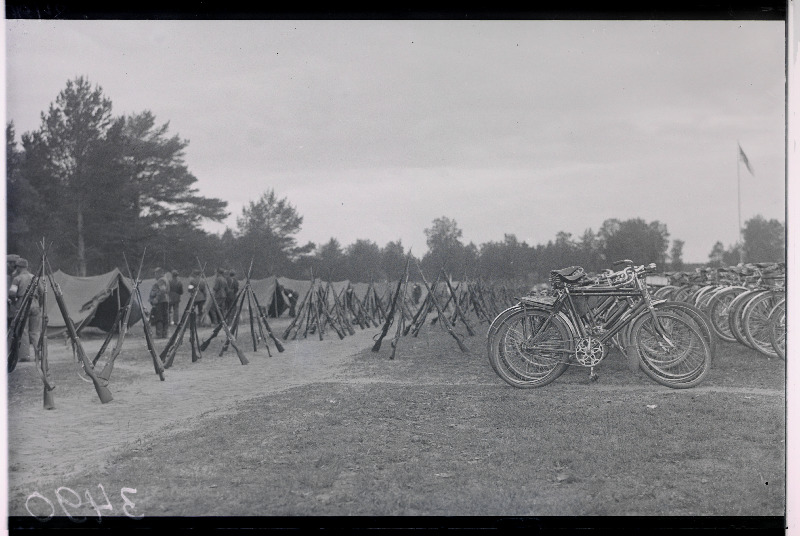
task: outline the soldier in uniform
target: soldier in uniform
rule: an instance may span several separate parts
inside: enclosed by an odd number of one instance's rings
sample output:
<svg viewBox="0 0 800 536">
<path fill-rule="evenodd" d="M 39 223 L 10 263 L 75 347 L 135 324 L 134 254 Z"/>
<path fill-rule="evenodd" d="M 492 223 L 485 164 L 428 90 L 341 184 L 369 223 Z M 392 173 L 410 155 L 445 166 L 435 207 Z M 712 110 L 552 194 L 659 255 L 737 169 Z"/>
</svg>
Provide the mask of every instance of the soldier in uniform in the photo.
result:
<svg viewBox="0 0 800 536">
<path fill-rule="evenodd" d="M 9 289 L 16 270 L 16 261 L 21 258 L 15 254 L 7 254 L 7 280 L 6 289 Z M 14 314 L 13 307 L 13 300 L 10 292 L 7 297 L 7 328 L 11 326 Z"/>
<path fill-rule="evenodd" d="M 412 294 L 413 303 L 416 305 L 418 304 L 422 294 L 420 285 L 416 282 L 413 287 Z"/>
<path fill-rule="evenodd" d="M 167 333 L 169 322 L 169 284 L 165 276 L 164 270 L 159 267 L 154 270 L 154 276 L 156 281 L 151 289 L 149 297 L 149 301 L 151 305 L 151 320 L 156 329 L 156 338 L 162 339 L 167 337 Z"/>
<path fill-rule="evenodd" d="M 170 323 L 176 326 L 179 322 L 180 310 L 179 312 L 181 298 L 184 289 L 182 283 L 179 279 L 177 270 L 172 270 L 172 277 L 169 283 L 169 295 Z"/>
<path fill-rule="evenodd" d="M 207 290 L 205 281 L 201 276 L 201 271 L 198 269 L 194 269 L 189 283 L 189 292 L 191 293 L 195 287 L 199 287 L 195 298 L 194 305 L 196 312 L 196 317 L 198 325 L 201 323 L 205 306 L 205 303 L 207 299 Z"/>
<path fill-rule="evenodd" d="M 35 353 L 40 335 L 41 322 L 40 291 L 34 291 L 26 325 L 21 341 L 19 361 L 31 361 L 30 352 L 30 345 L 33 345 Z M 8 294 L 11 305 L 8 316 L 13 319 L 30 284 L 34 276 L 28 269 L 28 260 L 19 257 L 15 262 L 15 271 L 9 287 Z"/>
<path fill-rule="evenodd" d="M 235 270 L 230 270 L 227 278 L 228 284 L 227 300 L 227 304 L 226 308 L 230 311 L 228 322 L 232 322 L 235 314 L 233 307 L 236 301 L 236 297 L 238 294 L 239 287 L 239 283 L 235 276 L 236 276 Z"/>
<path fill-rule="evenodd" d="M 228 284 L 225 275 L 225 270 L 222 268 L 218 268 L 212 290 L 214 299 L 221 310 L 221 313 L 224 314 L 226 304 Z M 212 307 L 211 311 L 212 322 L 215 324 L 219 324 L 222 319 L 218 315 L 214 308 Z"/>
</svg>

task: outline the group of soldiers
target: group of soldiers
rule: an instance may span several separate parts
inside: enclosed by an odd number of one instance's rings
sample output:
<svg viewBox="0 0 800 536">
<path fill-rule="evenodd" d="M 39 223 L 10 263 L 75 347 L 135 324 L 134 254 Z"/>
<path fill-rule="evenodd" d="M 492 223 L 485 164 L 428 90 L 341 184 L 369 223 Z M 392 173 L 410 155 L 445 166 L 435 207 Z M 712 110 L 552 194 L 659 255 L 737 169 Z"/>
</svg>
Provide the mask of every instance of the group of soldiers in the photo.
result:
<svg viewBox="0 0 800 536">
<path fill-rule="evenodd" d="M 152 307 L 150 315 L 151 324 L 155 326 L 156 338 L 168 338 L 169 325 L 177 325 L 181 314 L 180 307 L 180 302 L 184 289 L 177 270 L 167 271 L 159 267 L 153 271 L 156 281 L 150 291 L 149 300 Z M 210 291 L 214 301 L 223 312 L 231 310 L 239 290 L 239 282 L 236 278 L 236 271 L 218 268 Z M 197 293 L 194 303 L 195 312 L 198 323 L 202 322 L 209 294 L 205 279 L 200 270 L 196 268 L 192 273 L 189 281 L 188 290 L 190 294 L 197 287 Z M 215 325 L 219 324 L 221 320 L 215 307 L 211 307 L 208 312 L 211 322 Z"/>
<path fill-rule="evenodd" d="M 181 313 L 180 302 L 184 289 L 177 270 L 167 271 L 159 267 L 154 269 L 154 277 L 156 281 L 150 291 L 149 300 L 151 305 L 150 322 L 155 326 L 156 338 L 167 338 L 170 325 L 178 325 Z M 7 259 L 7 285 L 8 293 L 7 310 L 8 328 L 17 313 L 33 277 L 27 260 L 15 254 L 8 254 Z M 230 311 L 238 293 L 239 285 L 235 271 L 218 268 L 211 291 L 217 304 L 222 311 Z M 40 291 L 33 294 L 25 330 L 21 341 L 19 361 L 31 361 L 30 347 L 36 348 L 40 334 L 41 318 Z M 195 269 L 191 274 L 188 290 L 191 294 L 195 287 L 199 287 L 194 302 L 195 311 L 198 322 L 202 322 L 209 291 L 199 269 Z M 221 321 L 215 308 L 211 307 L 209 311 L 210 321 L 216 325 Z"/>
<path fill-rule="evenodd" d="M 8 254 L 7 259 L 7 287 L 8 291 L 7 306 L 7 318 L 9 328 L 19 309 L 27 290 L 33 278 L 33 274 L 29 271 L 29 264 L 27 260 L 15 254 Z M 40 335 L 41 319 L 40 292 L 34 292 L 28 315 L 27 323 L 21 340 L 19 361 L 31 361 L 30 348 L 33 347 L 35 353 Z"/>
</svg>

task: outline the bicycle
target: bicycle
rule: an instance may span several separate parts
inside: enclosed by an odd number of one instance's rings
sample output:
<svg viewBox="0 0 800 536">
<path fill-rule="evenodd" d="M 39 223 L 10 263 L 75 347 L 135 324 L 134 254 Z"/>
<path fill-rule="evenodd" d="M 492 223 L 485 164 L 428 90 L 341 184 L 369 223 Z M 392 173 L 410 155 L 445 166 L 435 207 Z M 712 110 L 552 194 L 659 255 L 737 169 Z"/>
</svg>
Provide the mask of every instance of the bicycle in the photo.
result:
<svg viewBox="0 0 800 536">
<path fill-rule="evenodd" d="M 551 271 L 550 280 L 555 295 L 546 297 L 528 296 L 519 298 L 518 303 L 502 312 L 493 321 L 487 334 L 487 344 L 490 363 L 497 374 L 507 383 L 518 388 L 541 387 L 554 381 L 570 366 L 590 367 L 590 379 L 597 379 L 594 369 L 607 355 L 611 344 L 619 344 L 633 369 L 639 367 L 655 382 L 673 388 L 691 388 L 702 382 L 710 369 L 713 355 L 707 338 L 710 329 L 705 320 L 699 321 L 682 305 L 652 298 L 645 282 L 646 275 L 655 272 L 655 265 L 635 266 L 629 259 L 615 263 L 627 265 L 622 271 L 605 273 L 593 279 L 586 277 L 582 267 L 573 267 Z"/>
</svg>

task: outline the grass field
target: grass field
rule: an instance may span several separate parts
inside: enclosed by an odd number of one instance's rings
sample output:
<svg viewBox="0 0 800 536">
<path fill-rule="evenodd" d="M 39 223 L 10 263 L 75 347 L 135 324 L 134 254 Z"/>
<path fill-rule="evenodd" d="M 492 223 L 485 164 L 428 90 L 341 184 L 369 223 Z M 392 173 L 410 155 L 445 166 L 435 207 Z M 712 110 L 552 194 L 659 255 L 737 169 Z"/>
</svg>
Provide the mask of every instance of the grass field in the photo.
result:
<svg viewBox="0 0 800 536">
<path fill-rule="evenodd" d="M 675 391 L 653 383 L 642 373 L 629 373 L 622 356 L 614 351 L 596 369 L 600 381 L 588 382 L 588 369 L 572 368 L 548 387 L 529 390 L 512 389 L 496 376 L 486 359 L 484 327 L 478 336 L 465 338 L 471 353 L 461 353 L 453 340 L 436 327 L 427 327 L 418 338 L 404 337 L 392 362 L 388 340 L 378 354 L 369 351 L 376 328 L 341 341 L 309 339 L 293 343 L 305 354 L 336 352 L 345 343 L 361 351 L 337 364 L 336 373 L 317 379 L 310 375 L 281 391 L 243 396 L 220 380 L 217 389 L 228 389 L 227 403 L 205 413 L 130 439 L 103 457 L 106 462 L 70 472 L 67 477 L 36 477 L 35 490 L 48 490 L 58 515 L 63 515 L 53 491 L 60 485 L 97 495 L 99 479 L 106 489 L 136 488 L 136 512 L 146 516 L 562 516 L 624 515 L 651 516 L 782 516 L 785 503 L 785 362 L 767 359 L 741 345 L 721 343 L 711 372 L 699 388 Z M 41 383 L 31 370 L 9 374 L 9 419 L 15 419 L 14 407 L 41 405 Z M 140 337 L 129 343 L 143 350 L 125 358 L 141 367 L 120 368 L 113 375 L 111 389 L 155 380 Z M 10 473 L 10 515 L 29 516 L 23 499 L 33 491 L 31 476 Z M 210 356 L 213 345 L 204 360 L 228 359 L 226 367 L 215 367 L 213 374 L 265 374 L 263 382 L 278 381 L 251 356 L 253 367 L 240 367 L 234 355 Z M 189 363 L 187 342 L 165 382 L 205 365 Z M 90 385 L 75 383 L 58 393 L 62 400 L 70 397 L 68 389 L 82 390 L 81 400 L 102 410 Z M 83 495 L 80 507 L 71 495 L 66 506 L 75 515 L 98 517 Z M 265 359 L 297 371 L 286 353 Z M 28 504 L 36 515 L 46 516 L 50 507 L 36 501 Z M 165 412 L 172 411 L 169 392 L 157 400 Z M 54 371 L 73 366 L 66 360 L 54 359 Z M 119 493 L 113 511 L 108 515 L 121 515 Z"/>
</svg>

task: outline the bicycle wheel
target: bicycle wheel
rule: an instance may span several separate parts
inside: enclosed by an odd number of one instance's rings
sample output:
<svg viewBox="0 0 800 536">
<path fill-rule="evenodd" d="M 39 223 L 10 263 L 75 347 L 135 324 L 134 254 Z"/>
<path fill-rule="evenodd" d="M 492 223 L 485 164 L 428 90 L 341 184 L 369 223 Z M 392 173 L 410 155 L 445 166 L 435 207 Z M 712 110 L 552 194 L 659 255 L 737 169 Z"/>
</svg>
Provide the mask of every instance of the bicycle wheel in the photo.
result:
<svg viewBox="0 0 800 536">
<path fill-rule="evenodd" d="M 487 332 L 487 355 L 489 355 L 489 362 L 495 372 L 499 375 L 493 359 L 491 359 L 491 355 L 493 347 L 496 343 L 495 339 L 498 331 L 508 317 L 523 310 L 522 305 L 516 305 L 518 306 L 511 307 L 503 311 L 496 316 L 491 323 Z"/>
<path fill-rule="evenodd" d="M 695 287 L 691 286 L 685 286 L 678 289 L 675 293 L 671 295 L 670 299 L 674 301 L 687 301 L 691 295 L 696 291 Z"/>
<path fill-rule="evenodd" d="M 652 293 L 652 297 L 659 299 L 669 299 L 669 296 L 674 292 L 678 290 L 678 287 L 669 285 L 659 288 Z"/>
<path fill-rule="evenodd" d="M 730 305 L 736 297 L 748 291 L 742 287 L 730 287 L 720 291 L 711 298 L 706 308 L 712 327 L 719 338 L 727 342 L 735 342 L 736 339 L 730 331 L 729 322 L 729 315 Z"/>
<path fill-rule="evenodd" d="M 770 341 L 777 354 L 780 358 L 785 360 L 786 350 L 786 303 L 784 297 L 773 310 L 770 314 L 771 323 L 770 336 Z"/>
<path fill-rule="evenodd" d="M 697 305 L 699 300 L 707 293 L 715 288 L 713 285 L 707 285 L 700 287 L 692 293 L 690 295 L 687 299 L 688 302 L 694 305 Z"/>
<path fill-rule="evenodd" d="M 726 287 L 715 286 L 710 290 L 698 298 L 695 304 L 702 311 L 707 314 L 708 305 L 712 298 Z"/>
<path fill-rule="evenodd" d="M 698 385 L 705 377 L 711 367 L 711 354 L 707 343 L 695 324 L 684 315 L 673 312 L 657 312 L 658 321 L 665 336 L 659 333 L 652 314 L 644 314 L 635 321 L 633 329 L 633 340 L 640 356 L 641 367 L 648 376 L 658 383 L 673 388 L 689 388 Z"/>
<path fill-rule="evenodd" d="M 494 370 L 505 381 L 516 388 L 527 388 L 544 386 L 553 381 L 567 369 L 567 361 L 573 348 L 571 331 L 560 315 L 551 317 L 548 311 L 535 309 L 521 309 L 511 314 L 504 319 L 491 339 L 489 358 Z"/>
<path fill-rule="evenodd" d="M 763 354 L 769 357 L 778 357 L 778 353 L 773 346 L 771 340 L 772 323 L 771 314 L 780 301 L 785 299 L 783 292 L 767 292 L 756 297 L 748 303 L 743 313 L 742 320 L 743 332 L 750 345 Z"/>
<path fill-rule="evenodd" d="M 685 315 L 695 323 L 698 330 L 700 331 L 709 347 L 712 358 L 716 355 L 717 343 L 717 337 L 711 325 L 711 322 L 707 314 L 702 311 L 699 307 L 683 302 L 677 302 L 669 301 L 655 306 L 657 311 L 673 312 L 677 312 Z"/>
<path fill-rule="evenodd" d="M 743 331 L 742 321 L 742 317 L 745 306 L 755 297 L 763 292 L 763 290 L 752 290 L 741 294 L 732 301 L 728 309 L 728 323 L 730 332 L 734 339 L 734 342 L 738 342 L 745 346 L 750 347 L 750 343 L 746 338 Z"/>
</svg>

